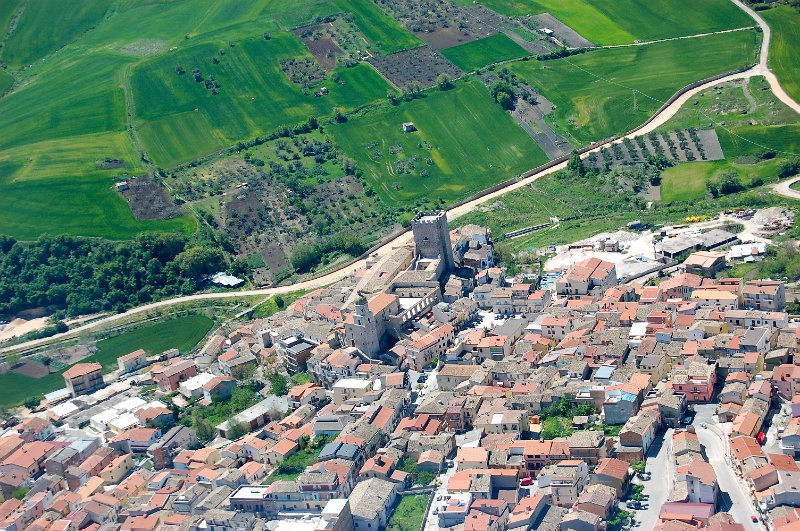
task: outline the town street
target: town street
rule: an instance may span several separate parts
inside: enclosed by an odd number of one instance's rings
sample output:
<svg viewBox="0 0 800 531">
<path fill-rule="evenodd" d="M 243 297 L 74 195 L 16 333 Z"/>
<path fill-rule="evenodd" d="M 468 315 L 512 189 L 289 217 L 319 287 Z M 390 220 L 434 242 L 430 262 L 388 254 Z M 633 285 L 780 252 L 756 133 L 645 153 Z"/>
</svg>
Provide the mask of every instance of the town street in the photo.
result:
<svg viewBox="0 0 800 531">
<path fill-rule="evenodd" d="M 653 442 L 650 448 L 646 462 L 646 471 L 651 472 L 651 480 L 643 481 L 644 489 L 643 494 L 650 496 L 645 502 L 648 506 L 647 510 L 636 511 L 635 520 L 639 523 L 638 528 L 645 530 L 654 529 L 657 523 L 661 507 L 667 499 L 671 487 L 670 483 L 674 475 L 671 452 L 672 429 L 668 429 L 665 433 Z"/>
<path fill-rule="evenodd" d="M 743 482 L 738 479 L 733 469 L 726 460 L 727 437 L 722 432 L 713 415 L 717 404 L 695 404 L 696 415 L 693 424 L 708 461 L 713 467 L 717 475 L 720 493 L 719 510 L 728 512 L 749 531 L 757 531 L 763 529 L 760 524 L 752 522 L 752 516 L 757 515 L 750 492 L 745 490 Z M 707 428 L 701 428 L 704 423 Z"/>
</svg>

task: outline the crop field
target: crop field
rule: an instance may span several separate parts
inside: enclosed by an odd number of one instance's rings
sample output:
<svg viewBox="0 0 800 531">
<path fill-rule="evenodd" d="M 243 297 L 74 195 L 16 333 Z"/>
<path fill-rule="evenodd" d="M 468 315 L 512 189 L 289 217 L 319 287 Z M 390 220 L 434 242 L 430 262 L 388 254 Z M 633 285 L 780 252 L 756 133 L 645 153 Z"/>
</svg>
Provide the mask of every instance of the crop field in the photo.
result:
<svg viewBox="0 0 800 531">
<path fill-rule="evenodd" d="M 759 13 L 769 25 L 772 31 L 768 62 L 770 68 L 779 79 L 782 87 L 795 101 L 800 100 L 800 72 L 797 55 L 800 44 L 800 11 L 788 6 L 779 6 Z"/>
<path fill-rule="evenodd" d="M 527 134 L 492 100 L 484 86 L 475 80 L 446 91 L 432 92 L 423 98 L 353 119 L 347 123 L 326 129 L 343 151 L 356 160 L 377 193 L 390 205 L 410 202 L 420 198 L 449 201 L 457 200 L 546 162 L 546 156 Z M 417 132 L 403 133 L 400 126 L 405 122 L 414 122 Z"/>
<path fill-rule="evenodd" d="M 781 161 L 773 159 L 755 164 L 737 164 L 726 161 L 698 162 L 678 164 L 663 171 L 661 185 L 661 201 L 667 202 L 678 201 L 687 201 L 704 198 L 708 193 L 705 183 L 710 179 L 716 178 L 727 171 L 734 171 L 740 178 L 743 184 L 748 185 L 757 179 L 766 182 L 774 179 L 780 165 Z"/>
<path fill-rule="evenodd" d="M 59 0 L 37 0 L 33 2 L 26 2 L 24 11 L 11 35 L 0 53 L 0 59 L 11 67 L 15 68 L 27 65 L 64 46 L 100 21 L 114 2 L 110 0 L 82 0 L 78 2 L 66 2 Z M 7 9 L 11 10 L 17 2 L 11 1 Z M 6 11 L 2 18 L 9 16 Z M 4 12 L 7 7 L 2 5 Z"/>
<path fill-rule="evenodd" d="M 214 323 L 208 317 L 201 315 L 191 315 L 143 326 L 97 342 L 98 351 L 92 356 L 81 361 L 86 362 L 95 361 L 103 365 L 104 373 L 115 369 L 117 365 L 116 358 L 142 347 L 148 354 L 156 354 L 171 348 L 177 348 L 183 353 L 192 349 L 205 335 Z M 15 406 L 21 403 L 28 397 L 51 392 L 64 387 L 64 381 L 60 371 L 40 378 L 35 378 L 13 372 L 0 375 L 0 406 L 7 407 Z"/>
<path fill-rule="evenodd" d="M 372 0 L 333 0 L 335 4 L 343 10 L 352 14 L 355 22 L 376 51 L 386 54 L 422 45 L 423 41 L 404 28 L 395 20 L 382 11 Z"/>
<path fill-rule="evenodd" d="M 313 91 L 292 83 L 280 68 L 278 59 L 311 58 L 311 54 L 293 33 L 279 33 L 266 42 L 263 38 L 243 41 L 219 55 L 219 46 L 208 44 L 193 47 L 179 53 L 147 62 L 134 70 L 131 81 L 143 142 L 157 164 L 169 167 L 234 143 L 238 140 L 269 132 L 281 126 L 302 122 L 312 115 L 329 115 L 335 107 L 350 109 L 385 96 L 389 85 L 366 64 L 335 70 L 340 78 L 339 84 L 328 80 L 321 83 L 329 89 L 329 94 L 322 97 L 315 96 Z M 191 72 L 197 67 L 205 80 L 214 77 L 219 84 L 219 93 L 214 95 L 200 82 L 196 82 Z M 186 69 L 184 74 L 176 74 L 176 64 Z M 213 65 L 211 57 L 216 57 L 219 63 Z"/>
<path fill-rule="evenodd" d="M 14 81 L 13 77 L 4 70 L 0 70 L 0 96 L 12 85 Z"/>
<path fill-rule="evenodd" d="M 462 70 L 466 72 L 470 72 L 493 63 L 525 57 L 529 53 L 501 32 L 492 36 L 442 50 L 441 53 Z"/>
<path fill-rule="evenodd" d="M 757 126 L 743 126 L 731 127 L 724 130 L 718 131 L 721 145 L 727 158 L 733 158 L 759 154 L 765 151 L 774 151 L 780 155 L 791 157 L 800 157 L 800 124 L 789 124 L 785 125 Z"/>
<path fill-rule="evenodd" d="M 652 44 L 644 46 L 598 50 L 579 55 L 551 61 L 529 61 L 510 64 L 508 68 L 540 90 L 542 94 L 556 105 L 555 112 L 547 117 L 552 120 L 555 132 L 580 145 L 627 131 L 644 122 L 675 92 L 690 82 L 737 69 L 754 62 L 757 36 L 754 31 L 746 31 Z M 638 109 L 634 108 L 634 89 L 636 94 Z"/>
<path fill-rule="evenodd" d="M 480 3 L 501 13 L 512 16 L 537 14 L 548 12 L 597 45 L 627 44 L 637 40 L 652 40 L 711 32 L 754 25 L 754 21 L 728 0 L 705 0 L 691 4 L 691 13 L 687 13 L 687 4 L 681 0 L 654 0 L 646 2 L 635 0 L 608 0 L 601 2 L 586 0 L 479 0 Z M 459 0 L 459 4 L 470 5 L 473 0 Z"/>
</svg>

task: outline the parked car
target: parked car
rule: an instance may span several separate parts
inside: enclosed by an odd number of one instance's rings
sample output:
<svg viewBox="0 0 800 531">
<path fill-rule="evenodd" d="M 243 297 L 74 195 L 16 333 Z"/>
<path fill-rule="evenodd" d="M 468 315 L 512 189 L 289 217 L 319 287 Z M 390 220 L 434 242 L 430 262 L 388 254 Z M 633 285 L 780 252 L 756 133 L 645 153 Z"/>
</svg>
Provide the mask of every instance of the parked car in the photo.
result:
<svg viewBox="0 0 800 531">
<path fill-rule="evenodd" d="M 531 477 L 526 477 L 521 479 L 520 484 L 522 486 L 529 486 L 532 484 L 533 480 Z"/>
</svg>

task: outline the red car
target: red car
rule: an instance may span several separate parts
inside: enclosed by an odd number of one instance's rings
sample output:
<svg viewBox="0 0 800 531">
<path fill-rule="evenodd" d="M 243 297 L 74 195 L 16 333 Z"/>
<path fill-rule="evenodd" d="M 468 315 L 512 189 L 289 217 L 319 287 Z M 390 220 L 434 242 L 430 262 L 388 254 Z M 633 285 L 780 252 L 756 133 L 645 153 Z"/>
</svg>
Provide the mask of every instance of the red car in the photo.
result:
<svg viewBox="0 0 800 531">
<path fill-rule="evenodd" d="M 530 477 L 526 477 L 521 479 L 520 484 L 522 486 L 530 486 L 532 483 L 533 479 Z"/>
<path fill-rule="evenodd" d="M 766 441 L 766 434 L 762 431 L 757 434 L 757 435 L 756 439 L 760 445 L 764 445 Z"/>
</svg>

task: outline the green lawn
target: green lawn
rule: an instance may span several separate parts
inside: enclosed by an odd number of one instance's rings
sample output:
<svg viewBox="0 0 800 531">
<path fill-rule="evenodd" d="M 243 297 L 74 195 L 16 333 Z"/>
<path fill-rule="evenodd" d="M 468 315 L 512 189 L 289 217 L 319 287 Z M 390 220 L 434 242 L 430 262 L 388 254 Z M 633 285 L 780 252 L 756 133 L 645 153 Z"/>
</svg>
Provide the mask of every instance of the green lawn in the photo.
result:
<svg viewBox="0 0 800 531">
<path fill-rule="evenodd" d="M 798 51 L 800 47 L 800 13 L 797 9 L 783 5 L 759 13 L 769 25 L 772 31 L 768 62 L 770 68 L 778 78 L 785 91 L 796 101 L 800 101 L 800 70 L 798 66 Z"/>
<path fill-rule="evenodd" d="M 528 52 L 503 33 L 499 33 L 492 36 L 442 50 L 442 54 L 465 72 L 470 72 L 491 64 L 527 56 Z"/>
<path fill-rule="evenodd" d="M 393 512 L 388 521 L 386 531 L 419 531 L 422 527 L 423 522 L 430 497 L 430 495 L 403 495 Z"/>
<path fill-rule="evenodd" d="M 232 48 L 227 48 L 223 57 L 218 54 L 219 44 L 205 44 L 191 47 L 174 54 L 149 61 L 135 68 L 131 80 L 142 138 L 154 161 L 160 165 L 170 167 L 232 144 L 239 140 L 264 134 L 284 125 L 290 125 L 304 121 L 311 115 L 330 115 L 335 107 L 351 109 L 385 96 L 389 86 L 370 66 L 363 64 L 336 71 L 341 79 L 337 84 L 329 80 L 320 84 L 329 88 L 329 95 L 322 97 L 313 96 L 315 89 L 309 89 L 306 94 L 282 72 L 278 63 L 279 59 L 310 58 L 310 54 L 300 40 L 292 33 L 278 33 L 268 41 L 260 38 L 243 41 Z M 206 80 L 213 76 L 220 84 L 219 94 L 213 95 L 202 84 L 194 81 L 191 72 L 197 67 Z M 187 71 L 182 76 L 176 73 L 178 63 Z M 211 58 L 217 56 L 219 64 L 211 64 Z"/>
<path fill-rule="evenodd" d="M 118 357 L 143 347 L 150 354 L 155 354 L 171 348 L 177 348 L 183 353 L 188 352 L 201 340 L 214 324 L 208 317 L 201 315 L 191 315 L 142 326 L 98 342 L 98 352 L 82 362 L 96 361 L 101 364 L 106 372 L 116 369 Z M 27 397 L 44 394 L 64 387 L 64 381 L 61 372 L 37 379 L 14 373 L 7 373 L 0 375 L 0 406 L 9 407 L 22 403 Z"/>
<path fill-rule="evenodd" d="M 557 106 L 554 113 L 548 117 L 554 122 L 556 132 L 564 135 L 576 144 L 587 144 L 596 140 L 625 132 L 644 122 L 675 92 L 691 82 L 746 66 L 754 61 L 757 37 L 754 31 L 746 31 L 632 47 L 599 50 L 554 61 L 529 61 L 510 64 L 509 68 L 537 88 Z M 634 109 L 633 89 L 636 89 L 638 110 Z"/>
<path fill-rule="evenodd" d="M 525 132 L 491 98 L 484 86 L 476 80 L 459 84 L 451 90 L 429 92 L 425 97 L 356 118 L 327 130 L 345 153 L 356 160 L 375 191 L 390 205 L 407 204 L 422 198 L 450 201 L 457 200 L 546 162 L 546 156 Z M 400 131 L 403 122 L 414 122 L 417 132 L 405 134 Z"/>
<path fill-rule="evenodd" d="M 601 2 L 588 0 L 477 0 L 483 4 L 503 14 L 514 16 L 548 12 L 597 45 L 627 44 L 637 40 L 651 40 L 704 33 L 754 25 L 754 21 L 728 0 L 705 0 L 688 4 L 680 0 L 652 0 L 645 2 L 634 0 L 605 0 Z M 471 5 L 473 0 L 458 0 L 461 5 Z"/>
</svg>

